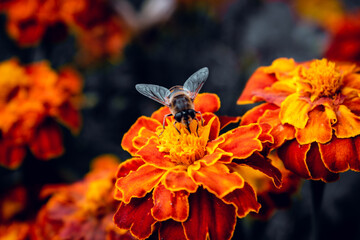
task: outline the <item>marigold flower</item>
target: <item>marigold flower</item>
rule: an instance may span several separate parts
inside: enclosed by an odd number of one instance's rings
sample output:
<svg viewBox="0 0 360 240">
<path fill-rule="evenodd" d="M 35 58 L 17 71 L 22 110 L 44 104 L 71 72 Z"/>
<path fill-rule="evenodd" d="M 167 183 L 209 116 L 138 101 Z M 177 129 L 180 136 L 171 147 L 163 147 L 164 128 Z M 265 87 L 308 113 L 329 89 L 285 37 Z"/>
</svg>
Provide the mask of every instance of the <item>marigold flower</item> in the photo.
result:
<svg viewBox="0 0 360 240">
<path fill-rule="evenodd" d="M 250 211 L 259 212 L 260 205 L 256 200 L 256 194 L 253 188 L 240 173 L 244 166 L 249 166 L 262 172 L 272 178 L 277 187 L 281 185 L 281 173 L 264 157 L 260 153 L 263 149 L 263 143 L 273 140 L 269 133 L 269 125 L 252 124 L 234 129 L 219 136 L 220 129 L 229 122 L 237 120 L 237 118 L 221 118 L 212 113 L 219 109 L 221 103 L 215 94 L 199 94 L 195 100 L 195 110 L 203 113 L 204 125 L 198 124 L 195 120 L 190 123 L 190 132 L 180 123 L 173 124 L 173 119 L 167 121 L 164 131 L 162 123 L 164 115 L 170 112 L 167 107 L 162 107 L 150 117 L 141 116 L 123 137 L 122 146 L 134 157 L 120 164 L 117 175 L 115 199 L 122 201 L 114 217 L 115 222 L 120 229 L 129 229 L 134 236 L 141 239 L 147 238 L 158 228 L 159 239 L 205 239 L 209 237 L 213 239 L 228 239 L 232 237 L 236 222 L 236 217 L 245 217 Z"/>
<path fill-rule="evenodd" d="M 360 63 L 360 12 L 359 10 L 352 13 L 344 14 L 345 15 L 338 20 L 336 26 L 331 29 L 329 29 L 330 33 L 330 39 L 324 54 L 325 57 L 331 60 L 338 61 L 344 61 Z"/>
<path fill-rule="evenodd" d="M 68 127 L 75 133 L 79 130 L 81 122 L 79 112 L 79 100 L 82 84 L 78 75 L 71 68 L 65 68 L 58 73 L 54 72 L 50 67 L 48 63 L 43 61 L 25 66 L 21 66 L 16 59 L 11 59 L 0 63 L 0 130 L 1 134 L 0 139 L 0 164 L 10 168 L 15 168 L 19 166 L 26 154 L 26 147 L 29 147 L 32 152 L 37 158 L 45 160 L 59 156 L 63 151 L 61 130 L 57 122 L 61 123 Z"/>
<path fill-rule="evenodd" d="M 359 67 L 353 64 L 342 64 L 329 61 L 325 59 L 301 63 L 297 63 L 292 59 L 281 58 L 274 61 L 271 66 L 258 68 L 249 80 L 242 94 L 238 100 L 239 104 L 262 101 L 266 102 L 247 112 L 242 119 L 242 124 L 247 124 L 253 122 L 266 122 L 272 125 L 271 133 L 274 137 L 273 148 L 278 148 L 278 154 L 286 168 L 294 172 L 305 179 L 322 180 L 326 182 L 337 180 L 338 173 L 350 170 L 360 171 L 359 153 L 360 127 L 359 90 L 360 82 Z"/>
<path fill-rule="evenodd" d="M 40 43 L 45 36 L 52 40 L 59 41 L 66 37 L 69 30 L 75 34 L 80 49 L 79 58 L 83 63 L 89 63 L 100 58 L 108 58 L 113 61 L 118 58 L 130 36 L 130 30 L 126 25 L 122 18 L 116 14 L 108 1 L 104 0 L 49 0 L 45 1 L 41 0 L 9 0 L 0 4 L 0 11 L 6 12 L 7 18 L 7 30 L 10 36 L 21 46 L 30 46 Z"/>
<path fill-rule="evenodd" d="M 118 161 L 116 157 L 109 155 L 102 155 L 95 159 L 91 170 L 83 180 L 66 186 L 48 186 L 43 189 L 42 196 L 52 195 L 48 202 L 41 209 L 37 217 L 34 227 L 34 239 L 82 239 L 86 240 L 95 239 L 134 239 L 129 232 L 118 229 L 113 222 L 112 219 L 118 204 L 113 198 L 115 175 L 116 168 Z"/>
</svg>

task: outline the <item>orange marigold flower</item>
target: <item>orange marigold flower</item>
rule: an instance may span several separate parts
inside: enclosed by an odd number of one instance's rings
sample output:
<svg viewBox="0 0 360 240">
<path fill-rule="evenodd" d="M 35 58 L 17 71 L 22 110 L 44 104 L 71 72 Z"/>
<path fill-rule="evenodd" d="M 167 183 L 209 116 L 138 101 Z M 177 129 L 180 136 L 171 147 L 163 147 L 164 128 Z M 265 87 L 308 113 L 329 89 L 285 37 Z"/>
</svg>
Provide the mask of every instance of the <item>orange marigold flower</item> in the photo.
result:
<svg viewBox="0 0 360 240">
<path fill-rule="evenodd" d="M 346 14 L 341 18 L 337 21 L 337 25 L 331 29 L 329 29 L 330 33 L 330 39 L 327 48 L 325 52 L 325 57 L 331 60 L 340 61 L 346 61 L 360 63 L 360 10 L 359 10 L 352 13 Z"/>
<path fill-rule="evenodd" d="M 258 68 L 249 80 L 242 94 L 238 100 L 238 104 L 261 101 L 267 102 L 256 107 L 245 114 L 242 120 L 242 124 L 267 122 L 273 126 L 271 133 L 274 137 L 273 148 L 278 148 L 278 154 L 286 168 L 307 179 L 333 181 L 338 178 L 338 173 L 350 170 L 360 171 L 360 160 L 358 152 L 360 151 L 360 99 L 359 95 L 360 89 L 360 77 L 358 73 L 360 68 L 353 64 L 337 63 L 326 60 L 328 59 L 317 60 L 301 63 L 297 63 L 292 59 L 281 58 L 274 61 L 271 66 Z"/>
<path fill-rule="evenodd" d="M 115 175 L 116 168 L 118 164 L 118 159 L 111 155 L 104 155 L 95 159 L 91 170 L 83 180 L 67 186 L 48 186 L 43 189 L 42 196 L 52 195 L 48 202 L 41 209 L 37 217 L 34 227 L 34 239 L 82 239 L 86 240 L 95 239 L 110 239 L 114 240 L 121 239 L 134 239 L 128 231 L 123 231 L 117 228 L 113 222 L 112 218 L 115 212 L 118 202 L 113 199 Z"/>
<path fill-rule="evenodd" d="M 45 0 L 9 0 L 2 3 L 0 1 L 0 11 L 6 12 L 7 18 L 7 30 L 10 36 L 21 46 L 30 46 L 38 43 L 46 36 L 51 40 L 59 41 L 67 37 L 68 29 L 76 36 L 80 50 L 79 58 L 82 63 L 90 63 L 100 58 L 108 58 L 116 61 L 130 37 L 130 30 L 122 19 L 112 8 L 111 4 L 106 0 Z"/>
<path fill-rule="evenodd" d="M 199 94 L 194 103 L 196 111 L 202 112 L 204 123 L 198 125 L 197 121 L 191 121 L 190 126 L 191 133 L 180 123 L 176 123 L 176 129 L 173 124 L 174 120 L 168 120 L 164 130 L 162 124 L 163 118 L 170 110 L 166 107 L 162 107 L 150 117 L 141 116 L 123 137 L 122 146 L 134 157 L 120 164 L 117 175 L 115 199 L 122 201 L 114 217 L 115 222 L 120 229 L 129 229 L 134 236 L 141 239 L 147 238 L 158 228 L 159 239 L 205 239 L 210 236 L 214 239 L 228 239 L 232 237 L 236 222 L 236 217 L 245 217 L 250 211 L 258 212 L 260 207 L 254 190 L 245 177 L 240 174 L 243 167 L 248 166 L 258 170 L 271 178 L 277 186 L 281 186 L 281 174 L 260 152 L 264 150 L 263 143 L 273 141 L 272 137 L 268 133 L 270 125 L 252 124 L 234 129 L 219 136 L 220 128 L 236 118 L 219 118 L 213 113 L 219 109 L 221 103 L 215 94 Z"/>
<path fill-rule="evenodd" d="M 1 117 L 0 122 L 0 164 L 7 167 L 14 168 L 18 167 L 25 156 L 27 145 L 37 158 L 46 160 L 60 155 L 63 151 L 61 130 L 57 122 L 60 122 L 68 127 L 75 133 L 79 130 L 81 123 L 79 112 L 79 101 L 82 85 L 80 78 L 71 68 L 65 68 L 58 73 L 52 70 L 47 62 L 43 61 L 25 66 L 21 66 L 16 59 L 11 59 L 0 63 L 0 113 Z"/>
<path fill-rule="evenodd" d="M 29 239 L 30 233 L 31 225 L 27 223 L 17 222 L 12 222 L 14 223 L 4 225 L 0 224 L 0 240 L 25 240 Z"/>
</svg>

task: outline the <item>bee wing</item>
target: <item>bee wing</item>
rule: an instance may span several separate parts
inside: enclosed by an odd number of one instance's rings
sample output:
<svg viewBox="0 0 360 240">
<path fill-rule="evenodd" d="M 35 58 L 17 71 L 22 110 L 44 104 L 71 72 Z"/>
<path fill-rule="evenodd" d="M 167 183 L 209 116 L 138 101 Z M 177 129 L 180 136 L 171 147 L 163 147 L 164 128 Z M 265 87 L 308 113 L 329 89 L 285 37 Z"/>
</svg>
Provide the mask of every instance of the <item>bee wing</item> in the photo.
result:
<svg viewBox="0 0 360 240">
<path fill-rule="evenodd" d="M 145 96 L 146 96 L 166 106 L 169 106 L 169 102 L 168 97 L 170 95 L 170 91 L 166 88 L 161 86 L 150 84 L 137 84 L 135 87 L 137 90 L 139 92 Z"/>
<path fill-rule="evenodd" d="M 209 71 L 207 67 L 204 67 L 193 74 L 188 78 L 184 84 L 183 88 L 186 90 L 190 91 L 190 97 L 193 101 L 197 95 L 208 77 Z"/>
</svg>

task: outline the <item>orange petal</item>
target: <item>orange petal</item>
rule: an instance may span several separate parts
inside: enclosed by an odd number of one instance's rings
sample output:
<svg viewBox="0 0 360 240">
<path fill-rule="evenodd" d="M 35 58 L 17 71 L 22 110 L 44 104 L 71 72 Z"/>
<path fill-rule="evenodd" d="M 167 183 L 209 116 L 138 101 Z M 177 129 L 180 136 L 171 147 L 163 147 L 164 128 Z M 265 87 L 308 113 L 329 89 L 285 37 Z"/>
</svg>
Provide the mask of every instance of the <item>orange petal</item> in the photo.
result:
<svg viewBox="0 0 360 240">
<path fill-rule="evenodd" d="M 199 188 L 197 192 L 190 195 L 189 199 L 190 209 L 190 213 L 187 221 L 183 223 L 184 228 L 187 239 L 194 239 L 203 240 L 207 239 L 211 237 L 212 240 L 226 240 L 231 239 L 235 228 L 236 222 L 236 215 L 234 206 L 230 204 L 226 204 L 222 201 L 202 188 Z"/>
<path fill-rule="evenodd" d="M 280 111 L 279 116 L 280 119 L 282 124 L 288 123 L 293 126 L 301 129 L 305 127 L 307 122 L 309 118 L 308 113 L 311 109 L 311 107 L 309 103 L 305 101 L 300 99 L 298 94 L 294 93 L 289 96 L 282 102 Z"/>
<path fill-rule="evenodd" d="M 360 98 L 356 97 L 356 98 L 349 99 L 345 99 L 343 104 L 348 108 L 356 115 L 359 116 L 360 114 Z"/>
<path fill-rule="evenodd" d="M 240 117 L 223 116 L 219 116 L 220 124 L 220 129 L 222 129 L 232 123 L 236 123 L 242 118 Z"/>
<path fill-rule="evenodd" d="M 243 164 L 252 167 L 252 168 L 260 171 L 270 177 L 277 188 L 281 186 L 282 179 L 282 175 L 281 172 L 277 168 L 272 165 L 270 160 L 266 158 L 256 151 L 255 153 L 248 158 L 244 159 L 237 159 L 233 161 L 234 163 L 239 164 Z"/>
<path fill-rule="evenodd" d="M 253 103 L 254 91 L 265 89 L 265 88 L 270 86 L 278 80 L 272 75 L 265 73 L 263 67 L 259 67 L 253 74 L 248 81 L 241 95 L 237 101 L 237 104 L 244 104 Z"/>
<path fill-rule="evenodd" d="M 145 198 L 136 198 L 132 199 L 130 203 L 128 204 L 121 203 L 118 209 L 115 214 L 113 219 L 115 223 L 119 228 L 124 229 L 130 230 L 133 235 L 137 237 L 142 239 L 147 238 L 151 235 L 154 230 L 156 221 L 150 213 L 153 206 L 153 202 L 152 195 L 148 194 Z"/>
<path fill-rule="evenodd" d="M 288 124 L 283 125 L 280 121 L 279 116 L 280 109 L 279 108 L 275 110 L 265 110 L 264 114 L 259 119 L 259 123 L 267 123 L 271 125 L 272 127 L 270 134 L 274 137 L 274 142 L 272 146 L 272 148 L 276 148 L 282 145 L 286 140 L 290 140 L 294 138 L 295 136 L 295 131 L 294 127 Z"/>
<path fill-rule="evenodd" d="M 237 189 L 230 193 L 226 195 L 223 199 L 223 201 L 229 204 L 233 204 L 235 206 L 237 215 L 240 218 L 245 217 L 250 211 L 258 212 L 261 206 L 257 201 L 256 195 L 254 189 L 246 182 L 245 181 L 244 187 L 240 189 Z"/>
<path fill-rule="evenodd" d="M 235 190 L 244 186 L 244 179 L 237 173 L 230 173 L 229 169 L 223 164 L 217 163 L 211 166 L 202 165 L 200 169 L 194 170 L 190 166 L 188 170 L 190 175 L 193 179 L 198 185 L 203 185 L 209 192 L 214 193 L 217 197 L 222 198 L 226 195 Z"/>
<path fill-rule="evenodd" d="M 360 117 L 351 112 L 350 109 L 343 105 L 340 105 L 336 113 L 337 118 L 337 122 L 333 127 L 335 131 L 335 135 L 339 138 L 348 138 L 360 135 Z"/>
<path fill-rule="evenodd" d="M 183 171 L 168 171 L 168 172 L 164 177 L 164 184 L 166 188 L 172 191 L 176 191 L 185 190 L 191 193 L 196 192 L 196 191 L 198 187 L 196 183 L 190 178 L 187 172 Z"/>
<path fill-rule="evenodd" d="M 164 116 L 171 113 L 169 108 L 167 107 L 162 107 L 160 108 L 151 115 L 151 119 L 152 118 L 156 120 L 162 124 L 164 120 Z"/>
<path fill-rule="evenodd" d="M 22 162 L 26 154 L 26 150 L 24 146 L 19 146 L 10 144 L 8 141 L 1 139 L 0 142 L 0 165 L 13 169 L 17 168 Z"/>
<path fill-rule="evenodd" d="M 149 192 L 157 185 L 158 185 L 162 177 L 166 171 L 149 165 L 143 165 L 135 171 L 130 172 L 126 177 L 121 178 L 117 179 L 115 186 L 121 193 L 122 191 L 123 199 L 120 200 L 128 204 L 130 202 L 131 198 L 136 197 L 143 197 Z"/>
<path fill-rule="evenodd" d="M 331 124 L 335 119 L 329 119 L 329 114 L 325 111 L 333 111 L 327 108 L 323 108 L 322 106 L 316 108 L 309 112 L 309 119 L 304 129 L 300 129 L 296 128 L 296 134 L 295 134 L 297 141 L 301 144 L 308 144 L 314 142 L 325 143 L 331 140 L 332 136 L 332 129 Z"/>
<path fill-rule="evenodd" d="M 301 145 L 295 140 L 291 140 L 293 141 L 288 141 L 283 144 L 278 150 L 278 155 L 283 162 L 285 167 L 286 168 L 291 171 L 295 173 L 301 177 L 306 179 L 310 179 L 311 177 L 309 169 L 307 168 L 306 159 L 306 155 L 307 153 L 310 149 L 310 144 L 305 145 Z"/>
<path fill-rule="evenodd" d="M 142 127 L 144 127 L 149 130 L 155 132 L 157 127 L 162 125 L 159 122 L 153 119 L 143 116 L 139 118 L 138 118 L 136 122 L 132 125 L 128 132 L 124 134 L 121 145 L 122 145 L 123 149 L 127 151 L 131 154 L 134 154 L 139 150 L 134 146 L 133 141 L 134 137 L 138 135 L 139 131 Z"/>
<path fill-rule="evenodd" d="M 317 143 L 312 143 L 310 149 L 307 153 L 306 159 L 306 163 L 311 175 L 311 179 L 314 180 L 321 180 L 325 182 L 331 182 L 337 180 L 339 177 L 339 175 L 335 173 L 331 172 L 326 168 L 319 152 L 319 148 Z"/>
<path fill-rule="evenodd" d="M 219 97 L 215 94 L 209 93 L 200 93 L 202 94 L 198 94 L 194 101 L 195 110 L 200 112 L 203 113 L 209 112 L 214 113 L 220 109 L 220 101 Z"/>
<path fill-rule="evenodd" d="M 253 152 L 257 151 L 261 151 L 263 148 L 261 141 L 257 139 L 261 133 L 261 127 L 257 124 L 250 124 L 252 125 L 241 126 L 237 128 L 222 135 L 221 136 L 225 138 L 225 141 L 218 146 L 226 152 L 233 153 L 233 157 L 243 159 L 251 156 Z"/>
<path fill-rule="evenodd" d="M 80 111 L 74 107 L 71 103 L 67 102 L 66 102 L 59 107 L 59 115 L 58 117 L 61 122 L 68 127 L 75 133 L 77 133 L 79 132 L 82 121 L 81 118 Z"/>
<path fill-rule="evenodd" d="M 279 107 L 273 104 L 269 103 L 265 103 L 261 104 L 252 108 L 248 111 L 242 116 L 240 125 L 247 125 L 251 123 L 255 123 L 258 122 L 259 118 L 264 114 L 266 110 L 274 110 L 279 109 Z"/>
<path fill-rule="evenodd" d="M 171 161 L 171 159 L 163 152 L 159 152 L 159 149 L 156 147 L 159 145 L 157 137 L 154 137 L 150 138 L 147 144 L 141 148 L 140 149 L 136 154 L 140 156 L 146 162 L 152 165 L 154 165 L 160 168 L 168 168 L 175 167 L 176 163 Z"/>
<path fill-rule="evenodd" d="M 202 159 L 198 160 L 208 166 L 212 165 L 219 161 L 220 161 L 223 163 L 230 163 L 232 159 L 233 154 L 228 152 L 225 152 L 220 149 L 217 149 L 216 151 L 210 154 L 205 155 Z"/>
<path fill-rule="evenodd" d="M 327 168 L 334 172 L 343 172 L 351 169 L 356 171 L 360 171 L 360 137 L 345 139 L 341 139 L 334 137 L 329 143 L 325 144 L 319 144 L 319 148 L 323 161 Z"/>
<path fill-rule="evenodd" d="M 145 164 L 145 163 L 142 159 L 138 158 L 133 158 L 128 160 L 127 160 L 121 163 L 119 166 L 116 176 L 116 178 L 120 178 L 125 177 L 132 171 L 136 171 L 139 167 Z"/>
<path fill-rule="evenodd" d="M 209 112 L 207 113 L 202 114 L 204 123 L 202 124 L 205 126 L 209 124 L 211 124 L 209 131 L 208 138 L 209 140 L 207 141 L 211 141 L 215 139 L 219 136 L 220 128 L 220 123 L 219 118 L 214 114 Z M 204 135 L 204 134 L 205 133 L 201 134 Z M 201 121 L 200 119 L 199 121 Z"/>
<path fill-rule="evenodd" d="M 29 146 L 33 154 L 38 158 L 44 160 L 50 159 L 58 156 L 62 154 L 64 150 L 63 147 L 61 130 L 57 123 L 51 120 L 46 120 L 38 127 L 33 137 L 33 138 L 29 144 Z"/>
<path fill-rule="evenodd" d="M 184 229 L 181 223 L 171 220 L 167 220 L 169 221 L 162 222 L 159 231 L 159 239 L 164 240 L 186 240 Z"/>
<path fill-rule="evenodd" d="M 133 147 L 137 149 L 139 149 L 145 145 L 151 137 L 156 137 L 158 136 L 155 132 L 144 127 L 143 127 L 139 129 L 138 136 L 136 136 L 134 137 L 132 143 L 133 141 Z"/>
<path fill-rule="evenodd" d="M 167 189 L 166 189 L 164 185 L 160 185 L 155 188 L 153 194 L 153 198 L 154 206 L 151 211 L 154 218 L 158 221 L 164 221 L 168 219 L 173 219 L 173 220 L 182 222 L 186 220 L 188 216 L 189 212 L 189 207 L 188 198 L 189 194 L 185 191 L 179 191 L 173 192 Z"/>
</svg>

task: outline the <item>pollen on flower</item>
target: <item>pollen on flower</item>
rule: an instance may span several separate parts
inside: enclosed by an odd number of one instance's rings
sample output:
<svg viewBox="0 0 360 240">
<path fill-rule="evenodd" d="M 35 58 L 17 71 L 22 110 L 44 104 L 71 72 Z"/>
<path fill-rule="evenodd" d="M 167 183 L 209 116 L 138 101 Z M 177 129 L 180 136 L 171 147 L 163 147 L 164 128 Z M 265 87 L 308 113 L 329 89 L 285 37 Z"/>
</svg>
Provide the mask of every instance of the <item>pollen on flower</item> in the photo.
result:
<svg viewBox="0 0 360 240">
<path fill-rule="evenodd" d="M 300 74 L 300 82 L 307 85 L 307 87 L 300 87 L 299 91 L 308 92 L 311 94 L 311 100 L 313 101 L 321 97 L 331 97 L 335 95 L 341 86 L 342 82 L 342 78 L 341 74 L 337 69 L 334 62 L 331 62 L 325 59 L 320 60 L 316 60 L 311 63 L 309 68 L 302 68 L 302 72 Z"/>
<path fill-rule="evenodd" d="M 158 147 L 160 152 L 168 153 L 172 161 L 173 161 L 180 165 L 190 165 L 196 161 L 204 156 L 206 152 L 206 147 L 208 140 L 210 129 L 211 124 L 205 125 L 207 126 L 202 126 L 200 122 L 194 121 L 190 122 L 190 128 L 191 132 L 188 131 L 184 125 L 180 123 L 176 123 L 175 125 L 168 120 L 168 125 L 165 127 L 164 132 L 160 135 L 159 139 L 159 143 L 160 143 Z"/>
</svg>

